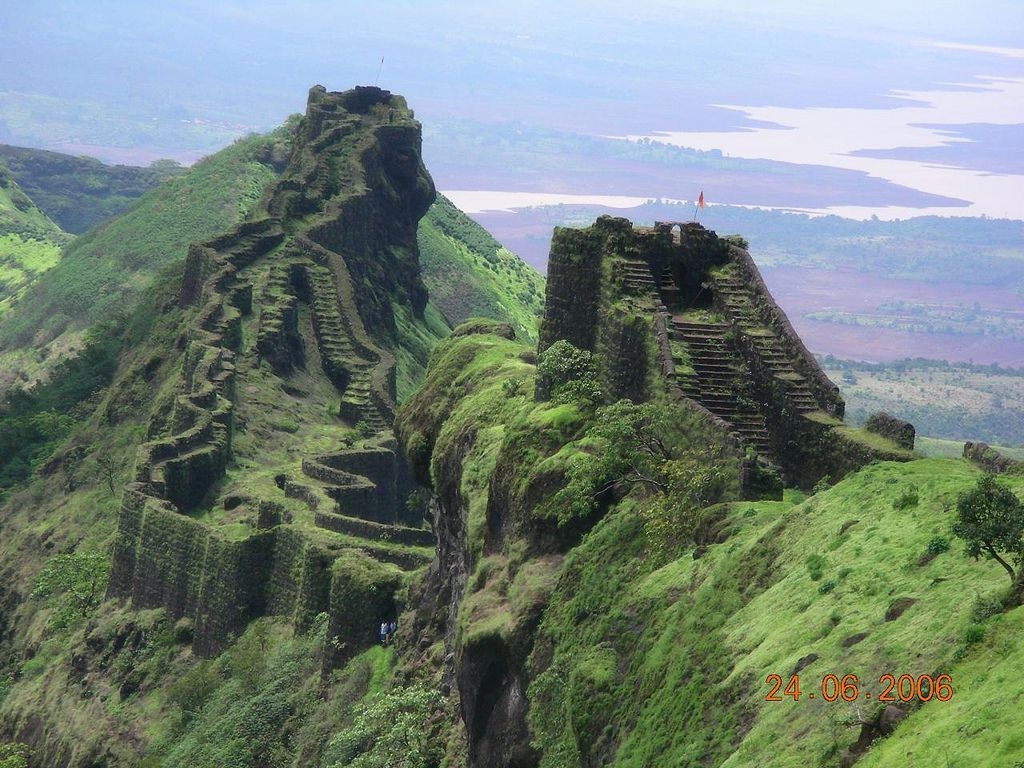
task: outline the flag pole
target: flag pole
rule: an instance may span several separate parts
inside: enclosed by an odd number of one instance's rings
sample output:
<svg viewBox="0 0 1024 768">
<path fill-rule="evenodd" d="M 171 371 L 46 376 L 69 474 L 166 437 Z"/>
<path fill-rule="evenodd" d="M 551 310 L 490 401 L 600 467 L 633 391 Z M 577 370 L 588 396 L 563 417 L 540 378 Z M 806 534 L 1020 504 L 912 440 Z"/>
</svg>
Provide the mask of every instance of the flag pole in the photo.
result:
<svg viewBox="0 0 1024 768">
<path fill-rule="evenodd" d="M 703 190 L 701 190 L 697 199 L 694 210 L 693 220 L 696 224 L 697 220 L 698 209 L 702 209 L 705 207 Z"/>
<path fill-rule="evenodd" d="M 374 85 L 377 86 L 379 85 L 379 81 L 384 61 L 384 57 L 382 55 L 380 62 L 376 79 Z"/>
</svg>

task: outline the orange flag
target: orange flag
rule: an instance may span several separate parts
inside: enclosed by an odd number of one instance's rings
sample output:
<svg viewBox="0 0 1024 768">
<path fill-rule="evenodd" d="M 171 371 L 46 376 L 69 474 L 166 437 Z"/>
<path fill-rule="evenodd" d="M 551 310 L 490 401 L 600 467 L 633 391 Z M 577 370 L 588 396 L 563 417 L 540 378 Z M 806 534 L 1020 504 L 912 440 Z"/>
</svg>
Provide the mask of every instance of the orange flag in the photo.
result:
<svg viewBox="0 0 1024 768">
<path fill-rule="evenodd" d="M 705 207 L 704 196 L 703 191 L 701 191 L 698 198 L 697 204 L 698 208 L 702 209 Z"/>
</svg>

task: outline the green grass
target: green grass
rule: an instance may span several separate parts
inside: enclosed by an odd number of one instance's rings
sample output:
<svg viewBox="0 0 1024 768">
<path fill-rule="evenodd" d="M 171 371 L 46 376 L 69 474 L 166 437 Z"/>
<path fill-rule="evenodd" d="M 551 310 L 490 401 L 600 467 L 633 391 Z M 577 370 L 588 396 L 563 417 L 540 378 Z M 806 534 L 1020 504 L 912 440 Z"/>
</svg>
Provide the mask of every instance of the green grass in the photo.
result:
<svg viewBox="0 0 1024 768">
<path fill-rule="evenodd" d="M 913 456 L 912 452 L 900 448 L 890 440 L 881 435 L 866 430 L 847 427 L 837 427 L 835 431 L 848 439 L 866 446 L 874 450 L 889 454 L 896 454 L 907 457 Z"/>
<path fill-rule="evenodd" d="M 8 312 L 0 329 L 0 342 L 10 350 L 30 344 L 38 348 L 67 333 L 72 333 L 132 305 L 160 269 L 183 259 L 191 242 L 200 242 L 221 233 L 240 220 L 255 203 L 264 185 L 276 177 L 272 169 L 257 160 L 268 146 L 286 139 L 281 133 L 244 139 L 193 166 L 188 172 L 170 180 L 142 196 L 127 213 L 77 238 L 66 248 L 60 262 L 34 283 Z"/>
<path fill-rule="evenodd" d="M 438 342 L 450 333 L 450 329 L 434 304 L 430 301 L 425 308 L 423 320 L 415 318 L 405 305 L 395 305 L 395 316 L 399 339 L 399 344 L 395 351 L 396 363 L 396 391 L 398 403 L 403 402 L 415 389 L 424 377 L 431 353 Z"/>
<path fill-rule="evenodd" d="M 32 239 L 62 242 L 67 239 L 60 229 L 21 188 L 4 164 L 0 160 L 0 235 L 9 234 L 17 234 L 21 239 L 28 240 Z"/>
<path fill-rule="evenodd" d="M 503 247 L 486 232 L 445 198 L 440 195 L 420 224 L 418 234 L 423 279 L 432 300 L 453 326 L 472 317 L 485 317 L 510 323 L 521 340 L 536 342 L 538 320 L 541 312 L 544 292 L 544 280 L 541 275 Z"/>
<path fill-rule="evenodd" d="M 967 768 L 975 766 L 1014 766 L 1024 759 L 1024 732 L 1021 728 L 1020 714 L 1024 696 L 1020 683 L 1019 671 L 1024 663 L 1024 645 L 1020 641 L 1024 628 L 1024 607 L 989 620 L 984 640 L 971 648 L 966 658 L 954 665 L 934 671 L 951 673 L 954 695 L 948 702 L 930 702 L 915 712 L 900 726 L 896 737 L 882 741 L 857 764 L 865 768 L 874 768 L 896 764 L 934 764 L 951 768 Z"/>
<path fill-rule="evenodd" d="M 959 458 L 963 455 L 964 441 L 947 440 L 918 436 L 915 440 L 915 450 L 923 456 L 930 458 Z M 1024 461 L 1024 447 L 1012 447 L 993 445 L 992 447 L 1001 454 L 1012 459 Z"/>
<path fill-rule="evenodd" d="M 24 239 L 12 233 L 0 236 L 0 317 L 7 313 L 28 287 L 45 272 L 57 264 L 60 258 L 60 245 L 50 241 L 33 239 Z"/>
<path fill-rule="evenodd" d="M 689 552 L 655 572 L 645 567 L 641 535 L 629 506 L 612 511 L 568 556 L 542 623 L 537 646 L 553 649 L 552 663 L 539 669 L 530 691 L 532 724 L 545 751 L 544 766 L 571 764 L 589 749 L 591 758 L 616 741 L 613 765 L 753 765 L 792 766 L 835 765 L 840 751 L 857 739 L 854 705 L 806 699 L 826 674 L 857 674 L 863 691 L 878 693 L 881 674 L 951 674 L 958 693 L 952 704 L 930 702 L 879 749 L 879 756 L 861 764 L 880 765 L 938 754 L 948 745 L 951 765 L 999 765 L 981 756 L 1018 757 L 1019 689 L 1010 676 L 1022 653 L 1014 636 L 1024 615 L 1021 610 L 988 619 L 983 641 L 967 647 L 964 640 L 976 596 L 1000 595 L 1010 584 L 997 564 L 966 560 L 960 542 L 922 566 L 917 563 L 933 537 L 949 534 L 952 501 L 979 476 L 963 461 L 919 460 L 907 464 L 874 464 L 804 502 L 734 503 L 725 523 L 731 536 L 694 561 Z M 797 660 L 813 652 L 820 657 L 801 673 L 802 701 L 766 702 L 765 675 L 778 674 L 787 682 Z M 893 510 L 893 503 L 911 484 L 920 490 L 920 504 L 910 509 Z M 897 620 L 884 622 L 885 611 L 901 596 L 917 601 Z M 864 641 L 844 648 L 843 639 L 867 631 Z M 821 580 L 815 581 L 804 562 L 820 564 Z M 862 700 L 860 714 L 869 716 L 873 706 Z M 903 727 L 912 729 L 905 744 Z"/>
</svg>

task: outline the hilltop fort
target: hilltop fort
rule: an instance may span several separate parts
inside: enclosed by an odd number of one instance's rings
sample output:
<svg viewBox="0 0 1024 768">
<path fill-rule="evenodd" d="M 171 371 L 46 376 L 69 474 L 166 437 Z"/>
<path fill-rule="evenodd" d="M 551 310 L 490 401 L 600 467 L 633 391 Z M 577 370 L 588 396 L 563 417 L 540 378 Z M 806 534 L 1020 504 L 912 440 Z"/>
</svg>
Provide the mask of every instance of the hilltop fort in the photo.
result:
<svg viewBox="0 0 1024 768">
<path fill-rule="evenodd" d="M 314 86 L 284 174 L 266 198 L 262 213 L 219 238 L 190 247 L 178 303 L 190 318 L 177 340 L 181 368 L 164 389 L 123 501 L 110 578 L 109 596 L 130 599 L 135 608 L 158 607 L 194 625 L 193 649 L 206 656 L 217 652 L 255 616 L 278 614 L 305 628 L 317 613 L 328 612 L 336 653 L 324 662 L 329 666 L 376 641 L 373 629 L 381 618 L 395 615 L 394 594 L 405 574 L 430 560 L 433 537 L 423 526 L 422 509 L 405 505 L 413 485 L 389 428 L 395 411 L 397 329 L 393 306 L 402 306 L 412 318 L 421 317 L 427 300 L 416 259 L 416 225 L 434 198 L 434 187 L 420 160 L 420 128 L 402 99 L 376 87 L 332 94 Z M 267 424 L 268 408 L 283 415 L 327 408 L 327 422 L 319 435 L 298 434 L 282 420 Z M 238 456 L 239 430 L 262 442 Z M 252 477 L 253 467 L 266 465 L 264 476 Z M 241 458 L 250 472 L 237 471 Z"/>
<path fill-rule="evenodd" d="M 754 495 L 782 490 L 760 470 L 775 471 L 786 485 L 809 489 L 823 478 L 837 479 L 875 458 L 906 458 L 913 445 L 913 427 L 899 446 L 864 440 L 843 425 L 844 403 L 837 386 L 828 379 L 771 295 L 741 238 L 722 238 L 694 222 L 658 223 L 651 227 L 634 227 L 627 219 L 604 216 L 588 229 L 556 228 L 549 258 L 546 306 L 540 334 L 540 353 L 560 339 L 597 354 L 607 401 L 625 398 L 638 402 L 650 399 L 656 388 L 665 387 L 674 402 L 705 415 L 710 430 L 724 434 L 735 450 L 746 458 L 746 490 Z"/>
</svg>

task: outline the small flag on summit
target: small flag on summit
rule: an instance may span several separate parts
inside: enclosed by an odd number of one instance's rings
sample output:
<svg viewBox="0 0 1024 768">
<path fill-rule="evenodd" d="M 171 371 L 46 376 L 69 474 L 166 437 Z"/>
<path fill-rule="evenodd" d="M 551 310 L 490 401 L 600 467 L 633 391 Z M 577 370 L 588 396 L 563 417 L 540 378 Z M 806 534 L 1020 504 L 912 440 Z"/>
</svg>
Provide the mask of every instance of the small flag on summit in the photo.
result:
<svg viewBox="0 0 1024 768">
<path fill-rule="evenodd" d="M 704 196 L 703 191 L 701 191 L 698 198 L 697 204 L 698 208 L 702 209 L 705 207 Z"/>
</svg>

